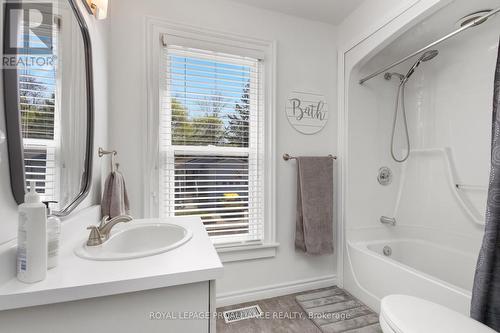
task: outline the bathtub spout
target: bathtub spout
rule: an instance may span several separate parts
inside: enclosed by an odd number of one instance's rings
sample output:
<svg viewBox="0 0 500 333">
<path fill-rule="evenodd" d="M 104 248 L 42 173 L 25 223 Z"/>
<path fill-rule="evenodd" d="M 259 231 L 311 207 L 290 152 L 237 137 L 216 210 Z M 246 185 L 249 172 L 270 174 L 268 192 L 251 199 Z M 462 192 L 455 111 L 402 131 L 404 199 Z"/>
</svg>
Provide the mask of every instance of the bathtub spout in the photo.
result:
<svg viewBox="0 0 500 333">
<path fill-rule="evenodd" d="M 380 222 L 383 224 L 394 226 L 396 226 L 396 220 L 395 218 L 385 217 L 387 216 L 383 216 L 380 218 Z"/>
</svg>

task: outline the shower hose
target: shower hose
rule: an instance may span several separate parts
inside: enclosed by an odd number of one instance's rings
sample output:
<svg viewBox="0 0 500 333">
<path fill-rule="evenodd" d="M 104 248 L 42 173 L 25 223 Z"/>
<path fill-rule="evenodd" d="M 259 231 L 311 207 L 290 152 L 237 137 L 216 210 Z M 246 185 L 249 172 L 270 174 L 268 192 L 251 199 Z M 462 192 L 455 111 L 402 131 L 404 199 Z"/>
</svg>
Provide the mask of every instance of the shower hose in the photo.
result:
<svg viewBox="0 0 500 333">
<path fill-rule="evenodd" d="M 405 104 L 405 89 L 407 81 L 406 79 L 403 79 L 400 84 L 398 88 L 393 123 L 391 141 L 391 155 L 394 160 L 399 163 L 403 163 L 409 158 L 410 154 L 410 142 L 406 111 Z M 399 111 L 400 101 L 401 103 L 402 115 L 403 119 L 404 127 L 406 138 L 407 147 L 406 154 L 401 160 L 396 156 L 394 147 L 396 127 Z"/>
</svg>

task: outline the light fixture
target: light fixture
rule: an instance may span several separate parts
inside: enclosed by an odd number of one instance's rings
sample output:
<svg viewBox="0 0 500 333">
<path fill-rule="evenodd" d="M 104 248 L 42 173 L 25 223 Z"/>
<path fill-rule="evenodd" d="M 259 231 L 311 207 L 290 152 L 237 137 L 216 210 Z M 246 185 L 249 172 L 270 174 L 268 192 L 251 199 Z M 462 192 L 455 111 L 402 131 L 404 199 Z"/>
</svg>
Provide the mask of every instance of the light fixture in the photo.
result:
<svg viewBox="0 0 500 333">
<path fill-rule="evenodd" d="M 85 6 L 89 13 L 94 15 L 97 19 L 101 20 L 107 18 L 108 4 L 108 0 L 83 0 Z"/>
</svg>

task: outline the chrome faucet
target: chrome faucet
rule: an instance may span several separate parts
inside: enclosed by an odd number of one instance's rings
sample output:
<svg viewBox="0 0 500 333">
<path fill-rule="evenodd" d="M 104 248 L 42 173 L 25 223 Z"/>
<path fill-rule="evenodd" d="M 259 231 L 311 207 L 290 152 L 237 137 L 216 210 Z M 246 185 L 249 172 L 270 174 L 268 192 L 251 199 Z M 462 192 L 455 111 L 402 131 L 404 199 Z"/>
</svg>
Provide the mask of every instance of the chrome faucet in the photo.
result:
<svg viewBox="0 0 500 333">
<path fill-rule="evenodd" d="M 109 239 L 112 228 L 117 224 L 122 222 L 125 223 L 132 221 L 134 219 L 129 215 L 121 215 L 110 219 L 108 215 L 102 218 L 99 226 L 90 226 L 86 229 L 91 230 L 87 243 L 87 246 L 97 246 L 102 244 Z"/>
<path fill-rule="evenodd" d="M 394 226 L 396 226 L 396 219 L 394 218 L 383 216 L 380 218 L 380 222 L 383 224 Z"/>
</svg>

